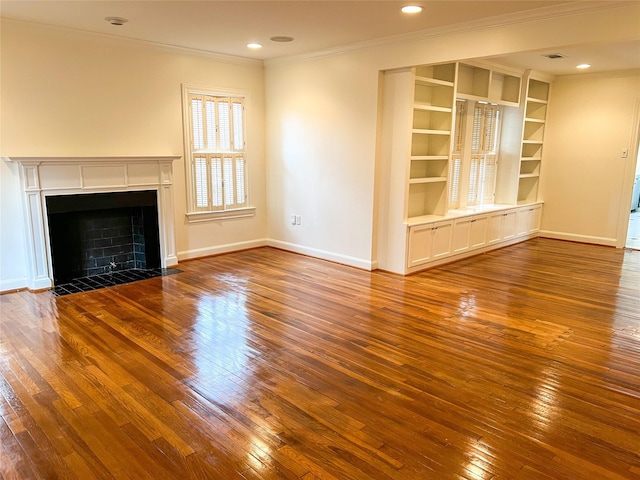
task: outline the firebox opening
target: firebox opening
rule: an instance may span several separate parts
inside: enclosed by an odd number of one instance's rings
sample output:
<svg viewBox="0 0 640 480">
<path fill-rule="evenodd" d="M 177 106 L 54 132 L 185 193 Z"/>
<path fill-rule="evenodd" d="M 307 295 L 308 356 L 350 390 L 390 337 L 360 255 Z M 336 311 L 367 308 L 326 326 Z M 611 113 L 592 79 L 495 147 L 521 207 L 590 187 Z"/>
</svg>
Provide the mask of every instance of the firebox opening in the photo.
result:
<svg viewBox="0 0 640 480">
<path fill-rule="evenodd" d="M 66 283 L 74 279 L 125 270 L 157 268 L 161 267 L 157 202 L 156 191 L 125 192 L 72 195 L 47 196 L 46 200 L 54 284 Z"/>
</svg>

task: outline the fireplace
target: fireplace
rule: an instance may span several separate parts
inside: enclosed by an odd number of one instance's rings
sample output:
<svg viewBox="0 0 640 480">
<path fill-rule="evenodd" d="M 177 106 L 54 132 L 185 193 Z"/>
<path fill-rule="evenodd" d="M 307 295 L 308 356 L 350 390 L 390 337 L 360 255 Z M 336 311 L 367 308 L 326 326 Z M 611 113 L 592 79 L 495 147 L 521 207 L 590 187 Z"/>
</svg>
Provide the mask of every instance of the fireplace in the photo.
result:
<svg viewBox="0 0 640 480">
<path fill-rule="evenodd" d="M 23 202 L 27 226 L 29 271 L 28 288 L 32 290 L 46 289 L 77 275 L 98 275 L 128 268 L 167 268 L 178 264 L 175 247 L 172 161 L 181 158 L 174 156 L 152 157 L 102 157 L 8 158 L 21 166 L 20 171 L 24 192 Z M 99 232 L 88 232 L 101 221 L 104 226 L 96 228 Z M 122 245 L 114 245 L 116 237 Z"/>
<path fill-rule="evenodd" d="M 52 269 L 54 283 L 58 285 L 82 277 L 89 277 L 118 271 L 138 269 L 142 270 L 160 268 L 160 256 L 156 191 L 98 193 L 82 195 L 60 195 L 46 197 L 47 222 L 49 233 Z"/>
</svg>

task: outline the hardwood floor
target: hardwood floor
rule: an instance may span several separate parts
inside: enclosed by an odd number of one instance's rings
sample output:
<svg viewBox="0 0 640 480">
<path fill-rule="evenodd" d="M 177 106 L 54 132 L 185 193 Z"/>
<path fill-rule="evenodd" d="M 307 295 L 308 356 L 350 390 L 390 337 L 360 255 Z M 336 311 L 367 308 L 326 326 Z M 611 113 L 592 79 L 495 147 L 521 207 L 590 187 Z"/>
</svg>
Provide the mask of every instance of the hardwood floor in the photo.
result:
<svg viewBox="0 0 640 480">
<path fill-rule="evenodd" d="M 4 479 L 346 479 L 640 479 L 640 252 L 538 239 L 407 277 L 367 272 L 273 249 L 265 248 L 181 263 L 181 273 L 101 290 L 61 297 L 23 292 L 1 295 L 0 472 Z"/>
</svg>

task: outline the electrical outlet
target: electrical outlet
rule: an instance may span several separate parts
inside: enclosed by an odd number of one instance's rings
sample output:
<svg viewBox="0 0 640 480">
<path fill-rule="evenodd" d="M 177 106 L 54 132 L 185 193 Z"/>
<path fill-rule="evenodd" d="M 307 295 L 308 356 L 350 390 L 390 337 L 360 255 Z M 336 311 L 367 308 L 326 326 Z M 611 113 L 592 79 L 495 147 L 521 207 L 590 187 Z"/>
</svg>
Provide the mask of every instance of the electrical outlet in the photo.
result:
<svg viewBox="0 0 640 480">
<path fill-rule="evenodd" d="M 291 214 L 290 217 L 290 221 L 291 225 L 296 225 L 296 216 L 295 214 Z"/>
</svg>

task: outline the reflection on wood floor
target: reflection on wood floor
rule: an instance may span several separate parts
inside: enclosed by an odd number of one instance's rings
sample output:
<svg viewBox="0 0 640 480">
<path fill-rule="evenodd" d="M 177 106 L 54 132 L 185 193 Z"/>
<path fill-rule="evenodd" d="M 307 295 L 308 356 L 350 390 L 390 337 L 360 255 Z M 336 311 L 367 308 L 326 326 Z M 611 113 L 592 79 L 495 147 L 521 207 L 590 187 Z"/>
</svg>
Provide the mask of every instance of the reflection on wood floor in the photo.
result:
<svg viewBox="0 0 640 480">
<path fill-rule="evenodd" d="M 0 475 L 7 479 L 325 479 L 640 479 L 640 252 L 538 239 L 407 277 L 367 272 L 269 248 L 265 248 L 180 263 L 181 273 L 64 297 L 24 292 L 1 295 Z"/>
</svg>

